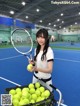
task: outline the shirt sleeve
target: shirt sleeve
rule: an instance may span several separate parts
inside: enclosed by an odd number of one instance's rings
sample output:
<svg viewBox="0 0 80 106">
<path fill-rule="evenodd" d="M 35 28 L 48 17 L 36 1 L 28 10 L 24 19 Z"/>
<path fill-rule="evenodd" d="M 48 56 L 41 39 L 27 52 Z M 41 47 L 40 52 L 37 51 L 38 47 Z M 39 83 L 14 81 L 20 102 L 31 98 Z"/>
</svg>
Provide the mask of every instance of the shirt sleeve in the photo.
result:
<svg viewBox="0 0 80 106">
<path fill-rule="evenodd" d="M 48 62 L 50 61 L 54 61 L 54 52 L 53 51 L 49 46 L 46 57 Z"/>
</svg>

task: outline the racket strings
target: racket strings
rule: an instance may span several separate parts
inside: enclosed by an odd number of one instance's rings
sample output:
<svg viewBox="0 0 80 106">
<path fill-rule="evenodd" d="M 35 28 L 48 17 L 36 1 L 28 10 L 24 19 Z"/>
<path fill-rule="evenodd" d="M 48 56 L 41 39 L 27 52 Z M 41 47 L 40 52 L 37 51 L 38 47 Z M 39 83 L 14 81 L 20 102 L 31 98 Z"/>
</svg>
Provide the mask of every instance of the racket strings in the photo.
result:
<svg viewBox="0 0 80 106">
<path fill-rule="evenodd" d="M 12 37 L 12 43 L 15 49 L 19 52 L 25 54 L 28 52 L 30 52 L 32 49 L 33 44 L 32 43 L 32 39 L 30 35 L 29 36 L 29 32 L 28 34 L 25 30 L 17 30 L 13 32 Z"/>
</svg>

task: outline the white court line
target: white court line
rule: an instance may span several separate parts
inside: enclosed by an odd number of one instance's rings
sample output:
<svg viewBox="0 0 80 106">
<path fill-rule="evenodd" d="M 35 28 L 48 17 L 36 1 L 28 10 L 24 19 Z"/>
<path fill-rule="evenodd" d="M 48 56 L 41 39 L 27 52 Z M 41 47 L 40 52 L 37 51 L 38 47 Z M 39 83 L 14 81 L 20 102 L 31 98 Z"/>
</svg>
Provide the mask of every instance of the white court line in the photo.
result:
<svg viewBox="0 0 80 106">
<path fill-rule="evenodd" d="M 8 82 L 13 84 L 17 86 L 21 86 L 21 85 L 14 82 L 5 78 L 1 77 L 0 78 L 1 79 Z"/>
<path fill-rule="evenodd" d="M 4 58 L 0 59 L 0 61 L 3 60 L 13 59 L 14 58 L 24 56 L 22 55 L 17 55 L 19 56 L 15 56 Z"/>
<path fill-rule="evenodd" d="M 76 62 L 80 63 L 80 61 L 74 60 L 64 59 L 58 58 L 54 58 L 57 60 L 68 61 L 72 62 Z"/>
<path fill-rule="evenodd" d="M 75 53 L 80 53 L 80 50 L 72 50 L 62 49 L 54 48 L 53 51 L 58 51 L 62 52 L 62 51 Z"/>
<path fill-rule="evenodd" d="M 80 62 L 80 61 L 74 60 L 65 59 L 59 58 L 54 58 L 57 60 L 67 61 L 76 62 Z M 13 59 L 14 58 L 24 56 L 22 55 L 17 55 L 19 56 L 14 56 L 1 59 L 0 60 L 0 61 L 3 60 Z"/>
</svg>

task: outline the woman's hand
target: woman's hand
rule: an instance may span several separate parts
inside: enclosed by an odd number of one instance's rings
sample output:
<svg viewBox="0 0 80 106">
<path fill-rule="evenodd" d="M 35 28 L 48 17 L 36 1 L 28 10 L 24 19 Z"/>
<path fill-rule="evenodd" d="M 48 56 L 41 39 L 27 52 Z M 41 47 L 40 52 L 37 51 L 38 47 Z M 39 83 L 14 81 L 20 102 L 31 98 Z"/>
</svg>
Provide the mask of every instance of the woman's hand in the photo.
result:
<svg viewBox="0 0 80 106">
<path fill-rule="evenodd" d="M 37 67 L 35 66 L 33 66 L 32 71 L 32 72 L 37 71 L 38 71 Z"/>
<path fill-rule="evenodd" d="M 32 64 L 34 66 L 35 65 L 35 61 L 33 60 L 29 60 L 29 64 Z"/>
</svg>

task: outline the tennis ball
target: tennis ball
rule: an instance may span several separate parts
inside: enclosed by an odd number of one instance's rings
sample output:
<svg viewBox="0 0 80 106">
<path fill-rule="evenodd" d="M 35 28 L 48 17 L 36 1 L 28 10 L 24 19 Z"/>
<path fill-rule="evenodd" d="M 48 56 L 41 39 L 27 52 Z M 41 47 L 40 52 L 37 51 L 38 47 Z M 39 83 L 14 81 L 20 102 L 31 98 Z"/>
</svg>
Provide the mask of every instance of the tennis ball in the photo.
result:
<svg viewBox="0 0 80 106">
<path fill-rule="evenodd" d="M 36 94 L 32 94 L 32 98 L 33 100 L 37 100 L 37 95 Z"/>
<path fill-rule="evenodd" d="M 21 88 L 16 88 L 15 92 L 16 90 L 16 93 L 21 92 Z"/>
<path fill-rule="evenodd" d="M 41 96 L 41 100 L 44 100 L 46 98 L 42 97 Z"/>
<path fill-rule="evenodd" d="M 29 95 L 28 99 L 31 100 L 31 94 L 29 92 L 28 97 Z"/>
<path fill-rule="evenodd" d="M 31 99 L 30 103 L 35 103 L 35 100 Z"/>
<path fill-rule="evenodd" d="M 41 95 L 40 89 L 39 91 L 38 88 L 35 92 L 36 95 L 39 96 Z"/>
<path fill-rule="evenodd" d="M 38 97 L 36 101 L 36 102 L 40 102 L 41 101 L 41 97 Z"/>
<path fill-rule="evenodd" d="M 12 102 L 14 106 L 19 106 L 19 100 L 15 99 L 12 101 Z"/>
<path fill-rule="evenodd" d="M 26 98 L 22 99 L 22 97 L 19 103 L 20 104 L 16 106 L 25 106 L 23 105 L 27 106 L 25 105 L 29 104 L 29 100 Z"/>
<path fill-rule="evenodd" d="M 18 94 L 21 98 L 22 95 L 22 92 L 17 92 L 17 96 Z"/>
<path fill-rule="evenodd" d="M 33 88 L 31 88 L 30 91 L 31 94 L 35 93 L 35 89 Z"/>
<path fill-rule="evenodd" d="M 34 84 L 32 83 L 31 83 L 27 86 L 31 89 L 32 88 L 34 88 Z"/>
<path fill-rule="evenodd" d="M 9 94 L 14 95 L 15 95 L 16 91 L 13 89 L 12 88 L 9 92 Z"/>
<path fill-rule="evenodd" d="M 43 91 L 41 94 L 42 95 L 40 96 L 45 98 L 45 95 Z"/>
<path fill-rule="evenodd" d="M 44 94 L 47 99 L 50 95 L 50 91 L 49 90 L 45 90 Z"/>
<path fill-rule="evenodd" d="M 24 99 L 22 99 L 21 101 L 20 99 L 19 105 L 22 106 L 27 105 L 24 103 Z"/>
<path fill-rule="evenodd" d="M 31 64 L 30 63 L 27 67 L 27 70 L 31 72 L 32 72 L 33 65 Z"/>
<path fill-rule="evenodd" d="M 29 104 L 29 100 L 26 98 L 25 97 L 24 102 L 25 106 L 27 104 Z"/>
<path fill-rule="evenodd" d="M 22 92 L 29 92 L 29 88 L 25 87 L 22 89 Z"/>
<path fill-rule="evenodd" d="M 29 97 L 29 93 L 27 92 L 22 92 L 22 98 L 28 98 Z"/>
<path fill-rule="evenodd" d="M 16 94 L 13 96 L 13 100 L 14 99 L 20 100 L 20 95 Z"/>
<path fill-rule="evenodd" d="M 40 83 L 38 82 L 36 82 L 35 85 L 36 88 L 39 88 L 40 87 Z"/>
<path fill-rule="evenodd" d="M 41 86 L 40 88 L 39 88 L 41 93 L 45 91 L 45 88 Z"/>
</svg>

